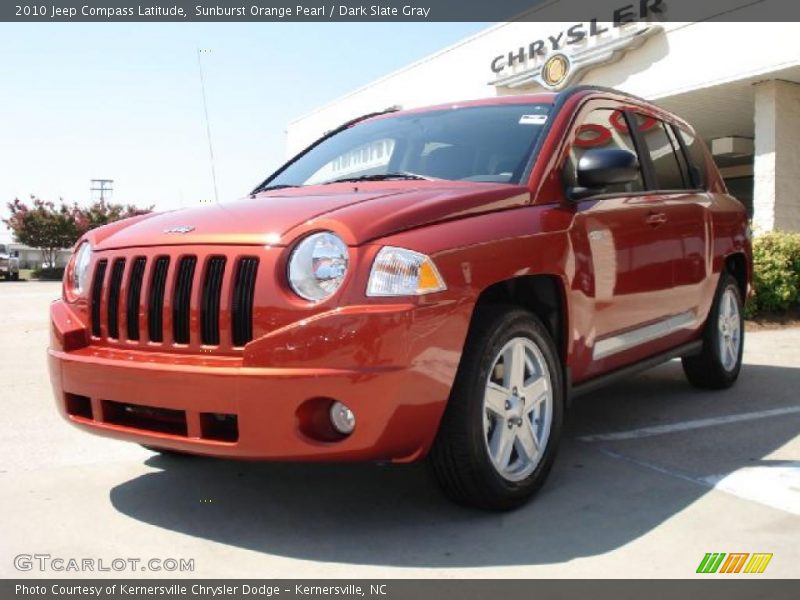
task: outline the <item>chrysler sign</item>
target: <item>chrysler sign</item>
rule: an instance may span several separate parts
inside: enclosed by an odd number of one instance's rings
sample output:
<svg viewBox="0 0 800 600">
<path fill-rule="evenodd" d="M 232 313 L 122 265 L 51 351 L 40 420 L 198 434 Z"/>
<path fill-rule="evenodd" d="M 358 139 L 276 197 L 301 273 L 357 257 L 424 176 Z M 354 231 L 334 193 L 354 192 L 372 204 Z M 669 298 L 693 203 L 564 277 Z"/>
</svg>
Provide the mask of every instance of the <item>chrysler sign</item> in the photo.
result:
<svg viewBox="0 0 800 600">
<path fill-rule="evenodd" d="M 489 85 L 513 88 L 536 84 L 551 90 L 560 90 L 591 66 L 614 61 L 625 52 L 639 46 L 652 34 L 661 30 L 661 25 L 648 22 L 652 18 L 663 14 L 666 8 L 664 0 L 640 0 L 635 4 L 628 4 L 613 10 L 606 21 L 595 18 L 587 22 L 577 23 L 543 38 L 534 40 L 524 46 L 512 49 L 493 58 L 489 66 L 496 77 Z"/>
</svg>

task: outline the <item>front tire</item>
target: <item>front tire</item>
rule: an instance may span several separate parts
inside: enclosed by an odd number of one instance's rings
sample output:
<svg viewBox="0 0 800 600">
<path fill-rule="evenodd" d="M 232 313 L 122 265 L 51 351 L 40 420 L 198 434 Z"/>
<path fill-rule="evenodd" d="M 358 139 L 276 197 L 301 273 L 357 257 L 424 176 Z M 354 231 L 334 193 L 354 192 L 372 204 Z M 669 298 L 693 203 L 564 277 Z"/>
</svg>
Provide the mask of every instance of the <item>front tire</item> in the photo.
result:
<svg viewBox="0 0 800 600">
<path fill-rule="evenodd" d="M 466 343 L 464 352 L 437 438 L 431 451 L 430 460 L 434 473 L 446 495 L 458 503 L 491 510 L 510 510 L 526 502 L 543 484 L 554 460 L 562 429 L 564 399 L 562 369 L 554 343 L 543 324 L 529 312 L 511 306 L 490 306 L 478 315 Z"/>
<path fill-rule="evenodd" d="M 741 368 L 744 340 L 743 302 L 741 292 L 737 282 L 729 272 L 722 272 L 714 302 L 705 327 L 702 350 L 699 354 L 682 358 L 683 370 L 689 382 L 694 386 L 705 389 L 724 389 L 730 387 L 737 379 Z"/>
</svg>

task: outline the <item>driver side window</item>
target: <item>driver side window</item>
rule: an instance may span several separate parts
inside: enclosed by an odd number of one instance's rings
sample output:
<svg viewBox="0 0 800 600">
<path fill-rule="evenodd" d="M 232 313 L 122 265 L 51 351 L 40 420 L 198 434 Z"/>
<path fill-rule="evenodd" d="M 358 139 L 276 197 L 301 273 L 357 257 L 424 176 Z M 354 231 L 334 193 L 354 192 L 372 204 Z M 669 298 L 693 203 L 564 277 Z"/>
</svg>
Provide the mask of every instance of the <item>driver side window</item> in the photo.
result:
<svg viewBox="0 0 800 600">
<path fill-rule="evenodd" d="M 624 114 L 620 110 L 604 109 L 595 109 L 586 116 L 576 130 L 570 146 L 569 156 L 565 164 L 563 174 L 564 182 L 567 187 L 577 187 L 577 164 L 584 152 L 591 149 L 622 149 L 637 154 L 635 146 Z M 644 185 L 640 166 L 638 178 L 628 183 L 611 185 L 606 188 L 606 193 L 634 193 L 644 191 Z"/>
</svg>

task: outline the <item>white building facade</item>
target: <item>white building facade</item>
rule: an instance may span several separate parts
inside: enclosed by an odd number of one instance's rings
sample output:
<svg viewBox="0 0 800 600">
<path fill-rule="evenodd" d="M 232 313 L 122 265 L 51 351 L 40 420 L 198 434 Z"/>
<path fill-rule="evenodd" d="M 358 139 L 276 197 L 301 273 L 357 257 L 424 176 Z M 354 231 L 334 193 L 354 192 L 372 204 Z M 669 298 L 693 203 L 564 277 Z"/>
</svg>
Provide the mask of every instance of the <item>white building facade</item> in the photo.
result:
<svg viewBox="0 0 800 600">
<path fill-rule="evenodd" d="M 708 145 L 731 192 L 748 206 L 756 230 L 800 230 L 800 23 L 721 22 L 707 19 L 694 22 L 672 22 L 646 10 L 645 3 L 616 9 L 599 2 L 585 22 L 518 21 L 498 24 L 356 90 L 288 124 L 287 153 L 292 156 L 327 131 L 356 116 L 396 106 L 408 108 L 502 95 L 562 89 L 568 85 L 591 84 L 616 88 L 655 102 L 689 121 Z M 745 20 L 746 11 L 736 17 Z"/>
</svg>

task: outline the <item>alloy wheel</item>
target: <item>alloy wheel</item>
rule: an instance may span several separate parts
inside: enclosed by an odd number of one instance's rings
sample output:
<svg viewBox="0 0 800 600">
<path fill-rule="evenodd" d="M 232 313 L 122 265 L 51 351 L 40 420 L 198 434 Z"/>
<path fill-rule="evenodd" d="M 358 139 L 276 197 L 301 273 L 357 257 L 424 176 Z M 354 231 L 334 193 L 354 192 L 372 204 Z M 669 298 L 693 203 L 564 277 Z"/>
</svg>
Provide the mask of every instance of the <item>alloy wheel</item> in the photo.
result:
<svg viewBox="0 0 800 600">
<path fill-rule="evenodd" d="M 517 336 L 506 343 L 495 358 L 486 383 L 483 403 L 484 435 L 487 450 L 493 466 L 501 476 L 510 481 L 520 481 L 529 476 L 536 468 L 544 453 L 551 429 L 553 408 L 553 390 L 550 373 L 541 350 L 531 339 Z"/>
</svg>

